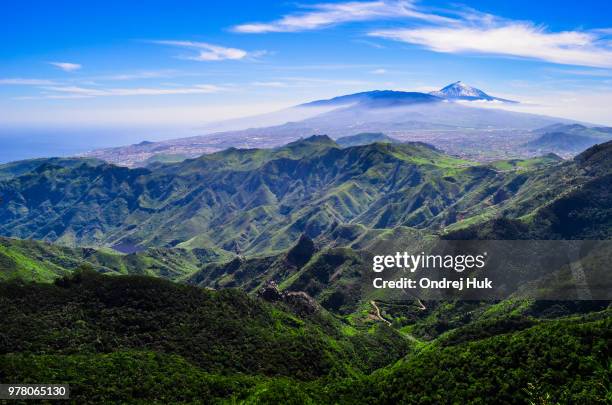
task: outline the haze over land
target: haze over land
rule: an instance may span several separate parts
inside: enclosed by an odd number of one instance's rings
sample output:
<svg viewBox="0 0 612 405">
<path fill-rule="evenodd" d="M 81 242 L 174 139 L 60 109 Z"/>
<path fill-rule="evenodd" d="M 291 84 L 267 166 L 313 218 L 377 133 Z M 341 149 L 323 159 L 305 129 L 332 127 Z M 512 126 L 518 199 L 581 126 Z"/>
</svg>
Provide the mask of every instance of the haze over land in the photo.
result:
<svg viewBox="0 0 612 405">
<path fill-rule="evenodd" d="M 545 145 L 526 145 L 543 133 L 541 129 L 560 124 L 559 132 L 563 131 L 563 123 L 573 123 L 566 119 L 507 111 L 502 108 L 483 108 L 487 105 L 504 106 L 520 104 L 516 101 L 498 98 L 461 82 L 456 82 L 438 91 L 429 93 L 380 90 L 340 96 L 325 100 L 312 101 L 274 114 L 280 125 L 260 127 L 260 123 L 271 116 L 245 119 L 227 125 L 241 125 L 243 129 L 160 142 L 144 142 L 129 146 L 88 152 L 83 156 L 94 157 L 113 163 L 132 167 L 143 166 L 155 161 L 176 161 L 230 148 L 265 148 L 274 147 L 314 134 L 324 134 L 336 138 L 365 133 L 384 133 L 402 141 L 416 141 L 427 142 L 453 155 L 480 161 L 492 161 L 497 159 L 530 157 L 549 152 L 559 152 L 564 156 L 570 156 L 591 145 L 612 138 L 612 132 L 601 131 L 598 136 L 572 147 L 556 148 L 553 141 Z M 307 115 L 305 119 L 290 121 L 283 117 L 296 117 Z"/>
</svg>

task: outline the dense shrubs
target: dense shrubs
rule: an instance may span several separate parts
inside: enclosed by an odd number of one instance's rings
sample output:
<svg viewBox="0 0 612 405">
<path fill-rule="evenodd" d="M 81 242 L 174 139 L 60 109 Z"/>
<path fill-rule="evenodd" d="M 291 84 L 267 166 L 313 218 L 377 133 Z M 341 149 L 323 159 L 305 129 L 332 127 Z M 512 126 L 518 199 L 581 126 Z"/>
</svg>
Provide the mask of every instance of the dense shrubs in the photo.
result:
<svg viewBox="0 0 612 405">
<path fill-rule="evenodd" d="M 366 330 L 347 337 L 341 331 L 340 322 L 323 313 L 302 320 L 289 311 L 252 298 L 237 290 L 210 291 L 157 279 L 137 276 L 107 277 L 90 271 L 84 271 L 67 278 L 60 279 L 53 285 L 8 283 L 0 285 L 0 353 L 52 353 L 63 354 L 108 353 L 119 350 L 143 350 L 180 355 L 205 371 L 225 374 L 238 373 L 291 376 L 298 379 L 311 379 L 324 375 L 345 376 L 374 369 L 402 357 L 409 346 L 396 332 L 372 335 Z M 364 357 L 360 353 L 372 353 Z"/>
<path fill-rule="evenodd" d="M 420 343 L 402 362 L 394 361 L 406 353 L 406 347 L 398 343 L 397 333 L 386 327 L 374 328 L 369 332 L 355 330 L 343 332 L 336 320 L 323 314 L 300 319 L 286 308 L 272 306 L 234 290 L 210 291 L 143 277 L 112 277 L 84 272 L 51 285 L 0 283 L 0 381 L 20 383 L 70 383 L 72 400 L 77 403 L 123 402 L 142 403 L 195 403 L 304 404 L 335 403 L 339 404 L 538 403 L 604 403 L 612 401 L 611 370 L 612 312 L 608 310 L 553 320 L 539 320 L 511 317 L 474 322 L 442 335 L 429 344 Z M 376 367 L 381 368 L 369 375 L 363 372 Z"/>
</svg>

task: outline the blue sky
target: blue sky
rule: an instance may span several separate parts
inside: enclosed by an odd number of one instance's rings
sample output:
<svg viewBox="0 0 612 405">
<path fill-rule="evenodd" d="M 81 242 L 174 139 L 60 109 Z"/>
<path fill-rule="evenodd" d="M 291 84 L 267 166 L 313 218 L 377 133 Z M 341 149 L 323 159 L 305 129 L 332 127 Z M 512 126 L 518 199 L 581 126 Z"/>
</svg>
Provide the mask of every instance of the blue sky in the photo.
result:
<svg viewBox="0 0 612 405">
<path fill-rule="evenodd" d="M 0 124 L 5 128 L 137 128 L 166 133 L 180 127 L 195 129 L 208 122 L 278 110 L 298 103 L 355 92 L 377 89 L 429 91 L 461 79 L 496 96 L 521 100 L 520 110 L 612 125 L 612 5 L 603 1 L 560 2 L 556 1 L 403 1 L 381 0 L 348 2 L 302 1 L 296 2 L 106 1 L 3 1 L 0 17 Z"/>
</svg>

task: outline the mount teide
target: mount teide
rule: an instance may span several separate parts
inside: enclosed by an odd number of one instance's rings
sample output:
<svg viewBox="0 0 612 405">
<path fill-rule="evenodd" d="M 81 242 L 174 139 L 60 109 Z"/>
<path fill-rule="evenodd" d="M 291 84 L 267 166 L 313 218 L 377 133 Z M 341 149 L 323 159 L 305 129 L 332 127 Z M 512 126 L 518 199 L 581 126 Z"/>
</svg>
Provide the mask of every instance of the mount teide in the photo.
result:
<svg viewBox="0 0 612 405">
<path fill-rule="evenodd" d="M 148 165 L 153 157 L 157 161 L 175 161 L 225 149 L 229 147 L 248 148 L 263 148 L 274 147 L 315 134 L 327 134 L 334 139 L 366 132 L 382 132 L 401 141 L 421 141 L 430 143 L 452 154 L 478 160 L 490 160 L 513 157 L 525 157 L 519 146 L 531 140 L 529 131 L 552 124 L 570 121 L 557 118 L 507 111 L 500 108 L 490 108 L 489 104 L 501 106 L 517 102 L 495 97 L 461 82 L 457 82 L 431 93 L 378 90 L 358 93 L 305 103 L 274 114 L 277 125 L 260 127 L 261 117 L 239 120 L 242 129 L 158 142 L 147 142 L 129 146 L 92 151 L 85 155 L 113 163 L 132 167 Z"/>
<path fill-rule="evenodd" d="M 430 92 L 429 94 L 450 100 L 480 101 L 489 101 L 515 104 L 519 102 L 491 96 L 483 91 L 468 85 L 460 81 L 458 81 L 447 86 L 438 91 Z"/>
</svg>

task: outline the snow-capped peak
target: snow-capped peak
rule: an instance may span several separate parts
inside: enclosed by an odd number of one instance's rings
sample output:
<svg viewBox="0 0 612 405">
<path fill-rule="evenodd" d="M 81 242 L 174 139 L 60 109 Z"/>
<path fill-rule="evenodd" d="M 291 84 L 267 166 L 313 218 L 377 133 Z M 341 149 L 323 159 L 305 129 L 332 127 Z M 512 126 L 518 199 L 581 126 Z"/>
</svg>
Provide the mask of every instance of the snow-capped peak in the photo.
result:
<svg viewBox="0 0 612 405">
<path fill-rule="evenodd" d="M 470 86 L 460 81 L 458 81 L 447 86 L 438 91 L 432 92 L 431 94 L 448 98 L 471 97 L 485 99 L 491 99 L 491 97 L 484 92 L 476 88 Z"/>
<path fill-rule="evenodd" d="M 483 101 L 494 101 L 510 103 L 515 103 L 514 101 L 497 98 L 491 96 L 479 89 L 468 85 L 461 81 L 458 81 L 445 87 L 438 91 L 434 91 L 429 94 L 446 99 L 451 100 Z"/>
</svg>

